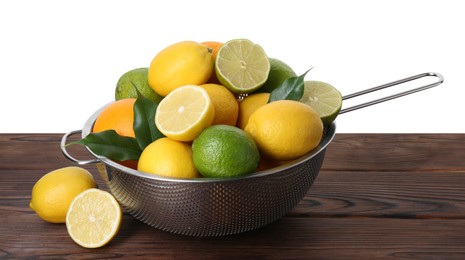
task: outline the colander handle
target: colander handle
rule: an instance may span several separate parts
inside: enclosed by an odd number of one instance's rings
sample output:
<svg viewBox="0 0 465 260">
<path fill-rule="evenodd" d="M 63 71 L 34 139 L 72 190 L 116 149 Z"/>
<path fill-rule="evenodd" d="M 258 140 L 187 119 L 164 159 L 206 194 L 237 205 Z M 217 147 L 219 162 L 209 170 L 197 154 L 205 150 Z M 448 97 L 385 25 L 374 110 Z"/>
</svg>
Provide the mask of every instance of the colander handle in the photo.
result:
<svg viewBox="0 0 465 260">
<path fill-rule="evenodd" d="M 79 160 L 75 158 L 69 154 L 66 148 L 67 138 L 73 135 L 82 133 L 82 130 L 75 130 L 70 132 L 69 132 L 64 135 L 61 140 L 60 147 L 63 154 L 66 158 L 75 163 L 79 165 L 84 165 L 96 163 L 100 161 L 99 159 L 81 160 Z"/>
<path fill-rule="evenodd" d="M 342 97 L 342 100 L 346 100 L 352 98 L 370 93 L 376 91 L 401 84 L 411 81 L 419 79 L 425 77 L 435 77 L 438 79 L 435 82 L 422 86 L 406 91 L 395 94 L 378 99 L 374 100 L 368 102 L 342 109 L 338 114 L 341 114 L 362 108 L 383 102 L 414 93 L 434 87 L 439 85 L 443 83 L 444 78 L 441 74 L 433 72 L 427 72 L 402 79 L 385 84 L 347 95 Z"/>
</svg>

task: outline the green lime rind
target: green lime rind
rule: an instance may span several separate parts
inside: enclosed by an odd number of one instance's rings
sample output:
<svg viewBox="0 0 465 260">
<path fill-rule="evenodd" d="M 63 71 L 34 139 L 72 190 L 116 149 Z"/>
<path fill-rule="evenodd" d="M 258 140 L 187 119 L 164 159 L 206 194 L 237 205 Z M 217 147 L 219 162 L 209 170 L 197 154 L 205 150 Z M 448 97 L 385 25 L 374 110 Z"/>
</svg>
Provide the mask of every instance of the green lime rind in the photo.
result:
<svg viewBox="0 0 465 260">
<path fill-rule="evenodd" d="M 304 92 L 302 97 L 299 101 L 304 103 L 312 107 L 319 115 L 324 124 L 329 124 L 333 122 L 336 118 L 341 110 L 342 104 L 342 95 L 336 88 L 329 84 L 321 81 L 304 81 Z"/>
<path fill-rule="evenodd" d="M 128 98 L 136 98 L 138 97 L 136 89 L 135 90 L 134 85 L 140 93 L 145 97 L 158 104 L 163 98 L 163 97 L 158 94 L 149 86 L 148 81 L 148 68 L 136 68 L 125 73 L 120 77 L 117 83 L 115 90 L 115 100 L 118 100 Z"/>
<path fill-rule="evenodd" d="M 226 42 L 218 51 L 218 52 L 215 64 L 215 71 L 219 82 L 234 93 L 239 94 L 251 93 L 259 88 L 265 83 L 268 78 L 270 67 L 270 62 L 265 52 L 261 46 L 246 39 L 236 39 Z"/>
<path fill-rule="evenodd" d="M 259 88 L 254 92 L 262 92 L 271 93 L 274 89 L 278 87 L 286 80 L 293 77 L 297 76 L 296 72 L 286 63 L 278 59 L 269 57 L 270 66 L 270 70 L 267 81 Z"/>
<path fill-rule="evenodd" d="M 227 125 L 214 125 L 207 128 L 194 140 L 192 145 L 193 159 L 195 165 L 197 169 L 204 177 L 215 178 L 221 178 L 236 177 L 255 172 L 260 162 L 260 155 L 257 147 L 251 136 L 239 128 Z"/>
</svg>

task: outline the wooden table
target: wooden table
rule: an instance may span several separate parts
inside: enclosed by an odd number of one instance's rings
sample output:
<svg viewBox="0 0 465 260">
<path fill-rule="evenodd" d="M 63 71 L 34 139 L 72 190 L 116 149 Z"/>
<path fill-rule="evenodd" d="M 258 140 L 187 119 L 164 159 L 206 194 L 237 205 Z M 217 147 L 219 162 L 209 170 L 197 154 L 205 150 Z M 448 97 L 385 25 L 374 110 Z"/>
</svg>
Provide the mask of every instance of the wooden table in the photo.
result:
<svg viewBox="0 0 465 260">
<path fill-rule="evenodd" d="M 62 156 L 59 145 L 62 134 L 0 134 L 0 258 L 27 258 L 32 257 L 55 258 L 143 258 L 218 259 L 228 258 L 239 259 L 371 259 L 375 258 L 422 259 L 465 259 L 465 134 L 338 134 L 327 150 L 325 161 L 318 177 L 309 192 L 296 208 L 281 219 L 260 229 L 236 235 L 211 238 L 199 238 L 176 235 L 158 230 L 140 222 L 128 214 L 124 214 L 121 230 L 113 241 L 105 247 L 97 249 L 83 249 L 69 238 L 64 224 L 50 224 L 43 221 L 28 207 L 32 186 L 41 176 L 49 171 L 73 164 Z M 105 188 L 94 165 L 84 167 L 92 171 L 101 188 Z"/>
</svg>

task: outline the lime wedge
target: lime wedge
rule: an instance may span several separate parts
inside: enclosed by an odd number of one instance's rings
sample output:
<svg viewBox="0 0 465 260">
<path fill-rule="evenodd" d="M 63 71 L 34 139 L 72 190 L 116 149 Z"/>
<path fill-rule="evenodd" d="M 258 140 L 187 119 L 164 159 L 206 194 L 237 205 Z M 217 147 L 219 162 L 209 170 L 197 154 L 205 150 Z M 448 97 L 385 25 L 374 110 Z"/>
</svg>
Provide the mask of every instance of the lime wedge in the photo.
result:
<svg viewBox="0 0 465 260">
<path fill-rule="evenodd" d="M 342 106 L 342 97 L 339 91 L 331 85 L 327 83 L 319 81 L 304 81 L 304 92 L 302 97 L 300 101 L 312 107 L 320 116 L 324 124 L 329 124 L 335 120 L 338 115 L 340 110 Z"/>
<path fill-rule="evenodd" d="M 267 80 L 270 69 L 270 64 L 267 56 L 263 49 L 258 45 L 247 39 L 236 39 L 225 43 L 218 51 L 215 67 L 217 77 L 221 83 L 231 91 L 239 94 L 246 93 L 250 93 L 262 86 Z"/>
</svg>

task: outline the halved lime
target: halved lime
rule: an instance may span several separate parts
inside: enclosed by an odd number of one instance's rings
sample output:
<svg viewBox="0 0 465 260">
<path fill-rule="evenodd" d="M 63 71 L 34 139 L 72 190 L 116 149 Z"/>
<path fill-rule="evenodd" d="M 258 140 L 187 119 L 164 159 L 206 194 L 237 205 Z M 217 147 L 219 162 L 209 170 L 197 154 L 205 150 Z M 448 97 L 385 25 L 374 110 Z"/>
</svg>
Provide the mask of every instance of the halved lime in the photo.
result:
<svg viewBox="0 0 465 260">
<path fill-rule="evenodd" d="M 299 101 L 309 105 L 318 112 L 324 124 L 328 124 L 334 121 L 338 115 L 340 110 L 342 106 L 342 97 L 340 93 L 336 88 L 329 84 L 324 82 L 318 81 L 304 81 L 304 92 L 302 97 Z"/>
<path fill-rule="evenodd" d="M 222 85 L 226 86 L 231 91 L 235 93 L 250 93 L 262 86 L 266 81 L 268 77 L 270 69 L 270 64 L 267 56 L 262 47 L 246 39 L 236 39 L 225 43 L 218 51 L 215 67 L 217 76 Z"/>
</svg>

